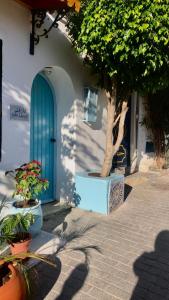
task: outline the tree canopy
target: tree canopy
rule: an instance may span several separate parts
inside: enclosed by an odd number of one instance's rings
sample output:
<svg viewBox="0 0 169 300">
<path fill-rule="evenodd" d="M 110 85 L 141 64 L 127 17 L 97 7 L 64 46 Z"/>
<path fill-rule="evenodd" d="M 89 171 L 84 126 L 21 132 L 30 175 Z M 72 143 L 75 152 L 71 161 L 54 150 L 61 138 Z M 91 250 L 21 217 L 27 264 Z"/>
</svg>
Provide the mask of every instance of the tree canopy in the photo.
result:
<svg viewBox="0 0 169 300">
<path fill-rule="evenodd" d="M 146 91 L 154 91 L 164 88 L 169 85 L 169 0 L 98 0 L 82 1 L 81 10 L 79 14 L 70 14 L 68 22 L 68 29 L 74 43 L 79 53 L 81 53 L 86 61 L 91 65 L 93 69 L 99 76 L 102 83 L 105 88 L 103 78 L 108 78 L 111 84 L 119 84 L 129 91 L 133 90 Z"/>
<path fill-rule="evenodd" d="M 124 124 L 127 111 L 127 99 L 133 90 L 143 94 L 154 93 L 169 86 L 169 0 L 81 0 L 81 9 L 79 14 L 71 13 L 68 18 L 68 30 L 74 45 L 87 63 L 90 64 L 93 70 L 98 76 L 100 85 L 106 90 L 107 100 L 107 126 L 105 156 L 101 176 L 108 176 L 112 165 L 112 158 L 117 152 L 122 141 L 124 133 Z M 113 130 L 115 126 L 118 127 L 118 131 L 117 138 L 114 137 Z M 121 105 L 117 104 L 117 95 Z"/>
</svg>

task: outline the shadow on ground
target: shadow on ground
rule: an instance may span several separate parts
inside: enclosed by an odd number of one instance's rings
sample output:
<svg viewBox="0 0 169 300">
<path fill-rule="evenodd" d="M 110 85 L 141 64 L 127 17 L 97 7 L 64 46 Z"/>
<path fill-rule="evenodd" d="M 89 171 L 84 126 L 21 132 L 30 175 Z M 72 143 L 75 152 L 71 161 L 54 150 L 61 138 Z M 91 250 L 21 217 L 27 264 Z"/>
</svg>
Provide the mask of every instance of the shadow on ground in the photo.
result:
<svg viewBox="0 0 169 300">
<path fill-rule="evenodd" d="M 128 197 L 132 190 L 132 186 L 128 185 L 129 184 L 124 184 L 124 201 L 126 201 Z"/>
<path fill-rule="evenodd" d="M 137 300 L 141 299 L 150 300 L 150 299 L 155 300 L 165 300 L 169 299 L 169 231 L 167 230 L 159 233 L 156 239 L 155 244 L 155 250 L 151 252 L 147 253 L 147 252 L 143 253 L 135 262 L 133 267 L 135 275 L 139 278 L 136 286 L 130 299 L 131 300 Z"/>
<path fill-rule="evenodd" d="M 31 294 L 31 300 L 41 300 L 45 299 L 52 289 L 53 300 L 69 300 L 73 299 L 74 295 L 81 289 L 84 284 L 89 271 L 91 252 L 92 250 L 102 253 L 101 248 L 94 244 L 87 244 L 81 243 L 81 238 L 98 225 L 91 223 L 88 219 L 88 222 L 84 224 L 81 224 L 82 220 L 80 217 L 72 221 L 72 223 L 67 226 L 67 222 L 63 221 L 61 228 L 55 230 L 56 235 L 59 237 L 60 241 L 56 252 L 50 258 L 54 263 L 57 267 L 53 267 L 45 263 L 44 262 L 33 268 L 30 273 L 31 286 L 33 282 L 33 291 Z M 57 256 L 64 251 L 68 252 L 71 258 L 71 252 L 82 253 L 83 261 L 78 263 L 67 277 L 63 283 L 61 287 L 56 283 L 62 271 L 62 262 Z M 58 292 L 55 291 L 59 288 Z"/>
<path fill-rule="evenodd" d="M 56 283 L 58 279 L 61 272 L 62 265 L 61 265 L 61 260 L 54 255 L 50 257 L 50 259 L 55 265 L 55 267 L 47 264 L 48 263 L 42 262 L 32 269 L 31 270 L 29 274 L 29 277 L 31 289 L 31 293 L 29 299 L 30 300 L 43 300 L 48 294 Z"/>
<path fill-rule="evenodd" d="M 44 217 L 44 221 L 43 230 L 44 230 L 51 233 L 54 230 L 61 225 L 64 226 L 64 231 L 66 230 L 67 226 L 67 222 L 65 220 L 66 216 L 70 213 L 72 208 L 70 207 L 60 207 L 60 209 L 56 212 L 51 215 L 46 216 Z M 54 219 L 55 221 L 55 222 L 53 221 Z"/>
<path fill-rule="evenodd" d="M 60 295 L 55 298 L 55 300 L 72 300 L 75 295 L 82 287 L 83 286 L 88 274 L 89 270 L 88 265 L 85 263 L 80 263 L 82 264 L 78 264 L 73 270 L 65 282 L 61 291 Z"/>
</svg>

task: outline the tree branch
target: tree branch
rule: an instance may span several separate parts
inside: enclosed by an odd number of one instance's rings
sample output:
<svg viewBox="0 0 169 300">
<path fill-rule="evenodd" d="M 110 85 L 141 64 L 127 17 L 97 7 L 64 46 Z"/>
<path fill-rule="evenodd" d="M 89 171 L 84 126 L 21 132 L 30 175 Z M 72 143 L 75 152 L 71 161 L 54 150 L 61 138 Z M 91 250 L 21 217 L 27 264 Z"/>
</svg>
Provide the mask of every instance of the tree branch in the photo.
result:
<svg viewBox="0 0 169 300">
<path fill-rule="evenodd" d="M 116 119 L 113 124 L 113 129 L 115 127 L 119 120 L 121 116 L 121 112 Z"/>
<path fill-rule="evenodd" d="M 115 145 L 113 147 L 113 155 L 115 155 L 119 148 L 123 138 L 124 134 L 124 128 L 125 118 L 128 110 L 127 103 L 125 100 L 122 104 L 122 110 L 120 115 L 120 119 L 119 126 L 118 135 Z"/>
</svg>

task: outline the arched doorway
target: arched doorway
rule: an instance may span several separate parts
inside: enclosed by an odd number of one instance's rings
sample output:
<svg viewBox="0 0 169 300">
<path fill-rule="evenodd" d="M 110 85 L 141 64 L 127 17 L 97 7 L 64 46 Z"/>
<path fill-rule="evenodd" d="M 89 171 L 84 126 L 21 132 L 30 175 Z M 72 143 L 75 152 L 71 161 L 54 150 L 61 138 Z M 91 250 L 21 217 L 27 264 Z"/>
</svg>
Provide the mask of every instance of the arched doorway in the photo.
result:
<svg viewBox="0 0 169 300">
<path fill-rule="evenodd" d="M 31 96 L 31 128 L 30 151 L 30 156 L 31 160 L 37 160 L 41 162 L 42 166 L 42 178 L 45 178 L 49 180 L 49 189 L 39 196 L 43 203 L 47 203 L 54 200 L 54 149 L 55 145 L 54 128 L 54 109 L 55 107 L 54 102 L 54 98 L 52 90 L 48 82 L 42 74 L 38 74 L 35 78 L 33 82 Z"/>
</svg>

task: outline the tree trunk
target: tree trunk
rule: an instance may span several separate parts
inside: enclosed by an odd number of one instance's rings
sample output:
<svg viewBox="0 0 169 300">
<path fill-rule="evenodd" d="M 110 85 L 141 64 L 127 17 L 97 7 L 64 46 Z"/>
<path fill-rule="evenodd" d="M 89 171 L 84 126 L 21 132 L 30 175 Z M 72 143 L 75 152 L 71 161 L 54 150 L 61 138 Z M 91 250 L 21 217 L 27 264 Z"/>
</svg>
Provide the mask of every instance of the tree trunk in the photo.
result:
<svg viewBox="0 0 169 300">
<path fill-rule="evenodd" d="M 106 141 L 106 146 L 104 160 L 103 167 L 102 165 L 101 177 L 105 177 L 109 176 L 110 171 L 112 164 L 112 160 L 113 150 L 112 146 L 113 138 L 113 130 L 115 115 L 116 94 L 116 93 L 115 89 L 114 92 L 111 96 L 110 93 L 105 94 L 107 95 L 107 122 Z"/>
<path fill-rule="evenodd" d="M 114 89 L 112 93 L 107 93 L 107 102 L 108 100 L 107 107 L 107 123 L 106 142 L 106 146 L 104 159 L 103 166 L 101 172 L 101 177 L 105 177 L 109 176 L 112 165 L 112 160 L 114 156 L 117 152 L 119 148 L 123 138 L 124 132 L 124 126 L 126 114 L 128 109 L 127 106 L 127 101 L 123 101 L 121 113 L 117 116 L 115 121 L 116 111 L 116 89 Z M 113 142 L 114 138 L 113 137 L 113 129 L 116 125 L 119 121 L 118 131 L 118 135 L 115 144 Z"/>
</svg>

